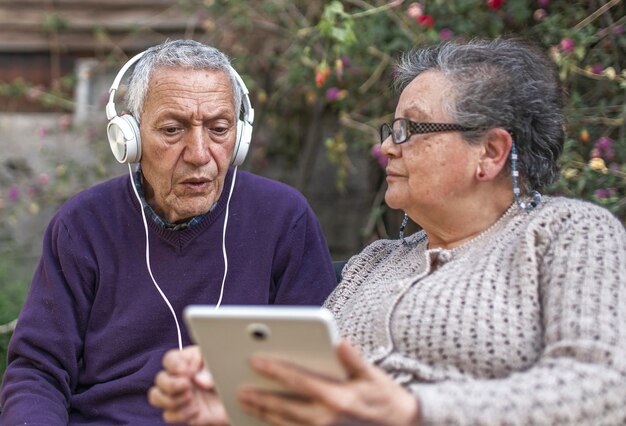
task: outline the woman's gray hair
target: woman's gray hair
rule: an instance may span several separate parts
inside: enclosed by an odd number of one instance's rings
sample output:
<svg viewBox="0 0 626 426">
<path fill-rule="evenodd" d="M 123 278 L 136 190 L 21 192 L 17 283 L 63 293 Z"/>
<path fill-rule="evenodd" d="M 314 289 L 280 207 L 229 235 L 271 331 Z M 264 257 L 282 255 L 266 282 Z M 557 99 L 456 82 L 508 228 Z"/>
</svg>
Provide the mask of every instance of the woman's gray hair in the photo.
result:
<svg viewBox="0 0 626 426">
<path fill-rule="evenodd" d="M 456 122 L 467 127 L 481 129 L 462 133 L 469 143 L 476 143 L 488 129 L 503 128 L 511 132 L 518 151 L 518 168 L 522 185 L 527 190 L 538 190 L 555 181 L 558 176 L 558 160 L 563 148 L 564 136 L 563 91 L 554 65 L 540 49 L 523 40 L 498 38 L 493 40 L 476 39 L 467 42 L 449 41 L 433 47 L 418 49 L 404 55 L 398 67 L 395 80 L 396 87 L 401 90 L 420 74 L 430 70 L 441 72 L 451 84 L 453 96 L 444 107 Z"/>
<path fill-rule="evenodd" d="M 228 75 L 232 85 L 234 107 L 238 118 L 243 94 L 242 88 L 238 82 L 234 71 L 227 56 L 217 49 L 192 40 L 172 40 L 149 48 L 136 64 L 129 81 L 125 99 L 128 110 L 135 118 L 139 122 L 146 98 L 150 79 L 155 69 L 162 67 L 168 67 L 175 68 L 179 67 L 199 70 L 206 69 L 223 71 Z"/>
</svg>

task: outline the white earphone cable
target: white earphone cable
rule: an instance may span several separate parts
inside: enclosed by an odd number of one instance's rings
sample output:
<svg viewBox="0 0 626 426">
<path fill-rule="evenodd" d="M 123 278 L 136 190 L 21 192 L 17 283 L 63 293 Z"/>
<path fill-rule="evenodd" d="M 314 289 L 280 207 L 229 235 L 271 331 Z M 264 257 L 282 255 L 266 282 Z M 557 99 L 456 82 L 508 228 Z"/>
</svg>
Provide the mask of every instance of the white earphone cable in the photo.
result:
<svg viewBox="0 0 626 426">
<path fill-rule="evenodd" d="M 231 198 L 235 184 L 237 173 L 238 168 L 239 167 L 235 166 L 232 180 L 228 198 L 226 207 L 222 239 L 222 247 L 224 262 L 224 270 L 223 279 L 221 284 L 220 295 L 217 303 L 214 309 L 218 309 L 220 306 L 222 301 L 225 283 L 226 278 L 228 269 L 228 261 L 225 243 L 227 225 L 229 216 L 229 206 Z"/>
<path fill-rule="evenodd" d="M 140 209 L 142 216 L 145 231 L 146 241 L 146 263 L 148 271 L 153 283 L 168 307 L 174 319 L 176 325 L 178 341 L 178 346 L 181 351 L 183 347 L 180 326 L 175 312 L 170 302 L 156 281 L 151 271 L 149 251 L 149 240 L 148 227 L 146 218 L 141 199 L 136 188 L 130 163 L 128 165 L 132 188 L 139 203 Z"/>
</svg>

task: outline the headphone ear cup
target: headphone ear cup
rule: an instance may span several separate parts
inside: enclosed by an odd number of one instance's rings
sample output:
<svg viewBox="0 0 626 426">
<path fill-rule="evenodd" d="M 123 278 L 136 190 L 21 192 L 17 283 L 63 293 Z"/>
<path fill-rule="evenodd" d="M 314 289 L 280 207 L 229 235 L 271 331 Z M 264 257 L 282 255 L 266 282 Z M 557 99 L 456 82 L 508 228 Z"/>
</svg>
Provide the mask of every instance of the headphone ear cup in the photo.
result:
<svg viewBox="0 0 626 426">
<path fill-rule="evenodd" d="M 252 125 L 251 125 L 243 120 L 238 120 L 237 125 L 237 137 L 231 163 L 234 166 L 240 166 L 245 160 L 251 142 L 252 130 Z"/>
<path fill-rule="evenodd" d="M 111 149 L 117 161 L 121 163 L 138 163 L 141 157 L 141 144 L 139 127 L 134 117 L 130 115 L 124 115 L 120 116 L 116 116 L 110 120 L 107 126 L 107 134 Z"/>
</svg>

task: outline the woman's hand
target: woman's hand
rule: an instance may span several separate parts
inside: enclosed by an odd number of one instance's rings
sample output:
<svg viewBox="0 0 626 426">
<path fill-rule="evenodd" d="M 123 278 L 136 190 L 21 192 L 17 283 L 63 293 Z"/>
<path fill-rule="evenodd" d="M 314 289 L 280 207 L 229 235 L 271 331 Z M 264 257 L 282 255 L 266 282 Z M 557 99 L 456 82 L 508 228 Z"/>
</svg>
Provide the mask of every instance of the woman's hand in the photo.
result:
<svg viewBox="0 0 626 426">
<path fill-rule="evenodd" d="M 302 369 L 285 362 L 256 357 L 251 362 L 253 368 L 261 374 L 281 384 L 287 388 L 303 396 L 303 398 L 295 398 L 247 387 L 241 389 L 238 396 L 243 409 L 250 414 L 276 425 L 395 425 L 418 425 L 419 413 L 418 400 L 380 369 L 365 362 L 357 350 L 346 341 L 342 341 L 338 349 L 338 355 L 349 376 L 347 381 L 341 382 L 325 379 L 307 372 Z"/>
<path fill-rule="evenodd" d="M 154 406 L 164 410 L 163 417 L 167 423 L 183 423 L 193 426 L 212 426 L 229 424 L 223 405 L 215 392 L 211 375 L 204 367 L 201 353 L 198 346 L 190 346 L 180 350 L 172 350 L 167 352 L 163 359 L 164 370 L 158 373 L 155 379 L 155 385 L 148 391 L 148 401 Z"/>
</svg>

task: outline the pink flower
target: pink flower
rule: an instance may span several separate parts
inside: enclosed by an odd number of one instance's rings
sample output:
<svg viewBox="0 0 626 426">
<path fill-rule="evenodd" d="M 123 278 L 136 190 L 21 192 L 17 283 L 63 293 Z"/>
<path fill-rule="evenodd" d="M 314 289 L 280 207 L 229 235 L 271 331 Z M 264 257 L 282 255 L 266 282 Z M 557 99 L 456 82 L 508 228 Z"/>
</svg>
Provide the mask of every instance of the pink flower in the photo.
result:
<svg viewBox="0 0 626 426">
<path fill-rule="evenodd" d="M 594 194 L 597 198 L 604 199 L 609 198 L 609 191 L 606 189 L 597 189 Z"/>
<path fill-rule="evenodd" d="M 423 8 L 421 4 L 414 2 L 409 5 L 406 12 L 407 16 L 411 18 L 416 19 L 420 17 L 423 13 Z"/>
<path fill-rule="evenodd" d="M 550 0 L 538 0 L 537 2 L 540 7 L 543 8 L 547 7 L 550 3 Z"/>
<path fill-rule="evenodd" d="M 505 2 L 505 0 L 487 0 L 487 6 L 492 9 L 496 10 L 501 8 Z"/>
<path fill-rule="evenodd" d="M 618 25 L 614 27 L 613 32 L 616 36 L 622 36 L 624 33 L 624 25 Z"/>
<path fill-rule="evenodd" d="M 602 188 L 595 190 L 594 194 L 597 198 L 604 199 L 612 197 L 616 197 L 618 195 L 618 191 L 614 188 Z"/>
<path fill-rule="evenodd" d="M 439 35 L 440 39 L 443 40 L 443 41 L 452 39 L 454 36 L 454 32 L 449 28 L 444 28 L 440 30 Z"/>
<path fill-rule="evenodd" d="M 559 45 L 561 50 L 564 52 L 569 53 L 573 51 L 575 46 L 574 42 L 571 38 L 567 37 L 566 37 L 561 40 L 561 41 Z"/>
<path fill-rule="evenodd" d="M 14 202 L 18 201 L 20 197 L 20 192 L 19 188 L 15 185 L 13 185 L 9 188 L 8 192 L 7 197 L 9 201 Z"/>
<path fill-rule="evenodd" d="M 50 178 L 48 174 L 44 173 L 40 173 L 39 178 L 38 176 L 38 181 L 41 186 L 45 186 L 50 182 Z"/>
<path fill-rule="evenodd" d="M 598 149 L 603 150 L 610 149 L 612 146 L 612 140 L 608 137 L 605 136 L 598 139 L 595 144 L 595 147 L 600 148 Z"/>
<path fill-rule="evenodd" d="M 386 168 L 388 161 L 388 157 L 383 154 L 381 144 L 377 144 L 372 147 L 371 151 L 371 155 L 375 158 L 381 168 Z"/>
<path fill-rule="evenodd" d="M 596 75 L 601 75 L 604 69 L 602 65 L 595 63 L 591 68 L 591 72 Z"/>
<path fill-rule="evenodd" d="M 42 127 L 37 130 L 37 132 L 38 136 L 42 138 L 46 137 L 49 133 L 49 129 L 45 127 Z"/>
<path fill-rule="evenodd" d="M 547 15 L 547 13 L 545 9 L 540 9 L 542 8 L 535 10 L 534 14 L 533 12 L 533 17 L 536 21 L 540 22 L 544 20 Z"/>
<path fill-rule="evenodd" d="M 338 101 L 342 100 L 346 98 L 348 94 L 347 90 L 340 90 L 340 89 L 336 87 L 332 87 L 326 90 L 326 99 L 330 102 Z"/>
<path fill-rule="evenodd" d="M 326 92 L 326 99 L 330 102 L 332 102 L 338 100 L 340 92 L 340 89 L 337 87 L 330 87 Z"/>
</svg>

